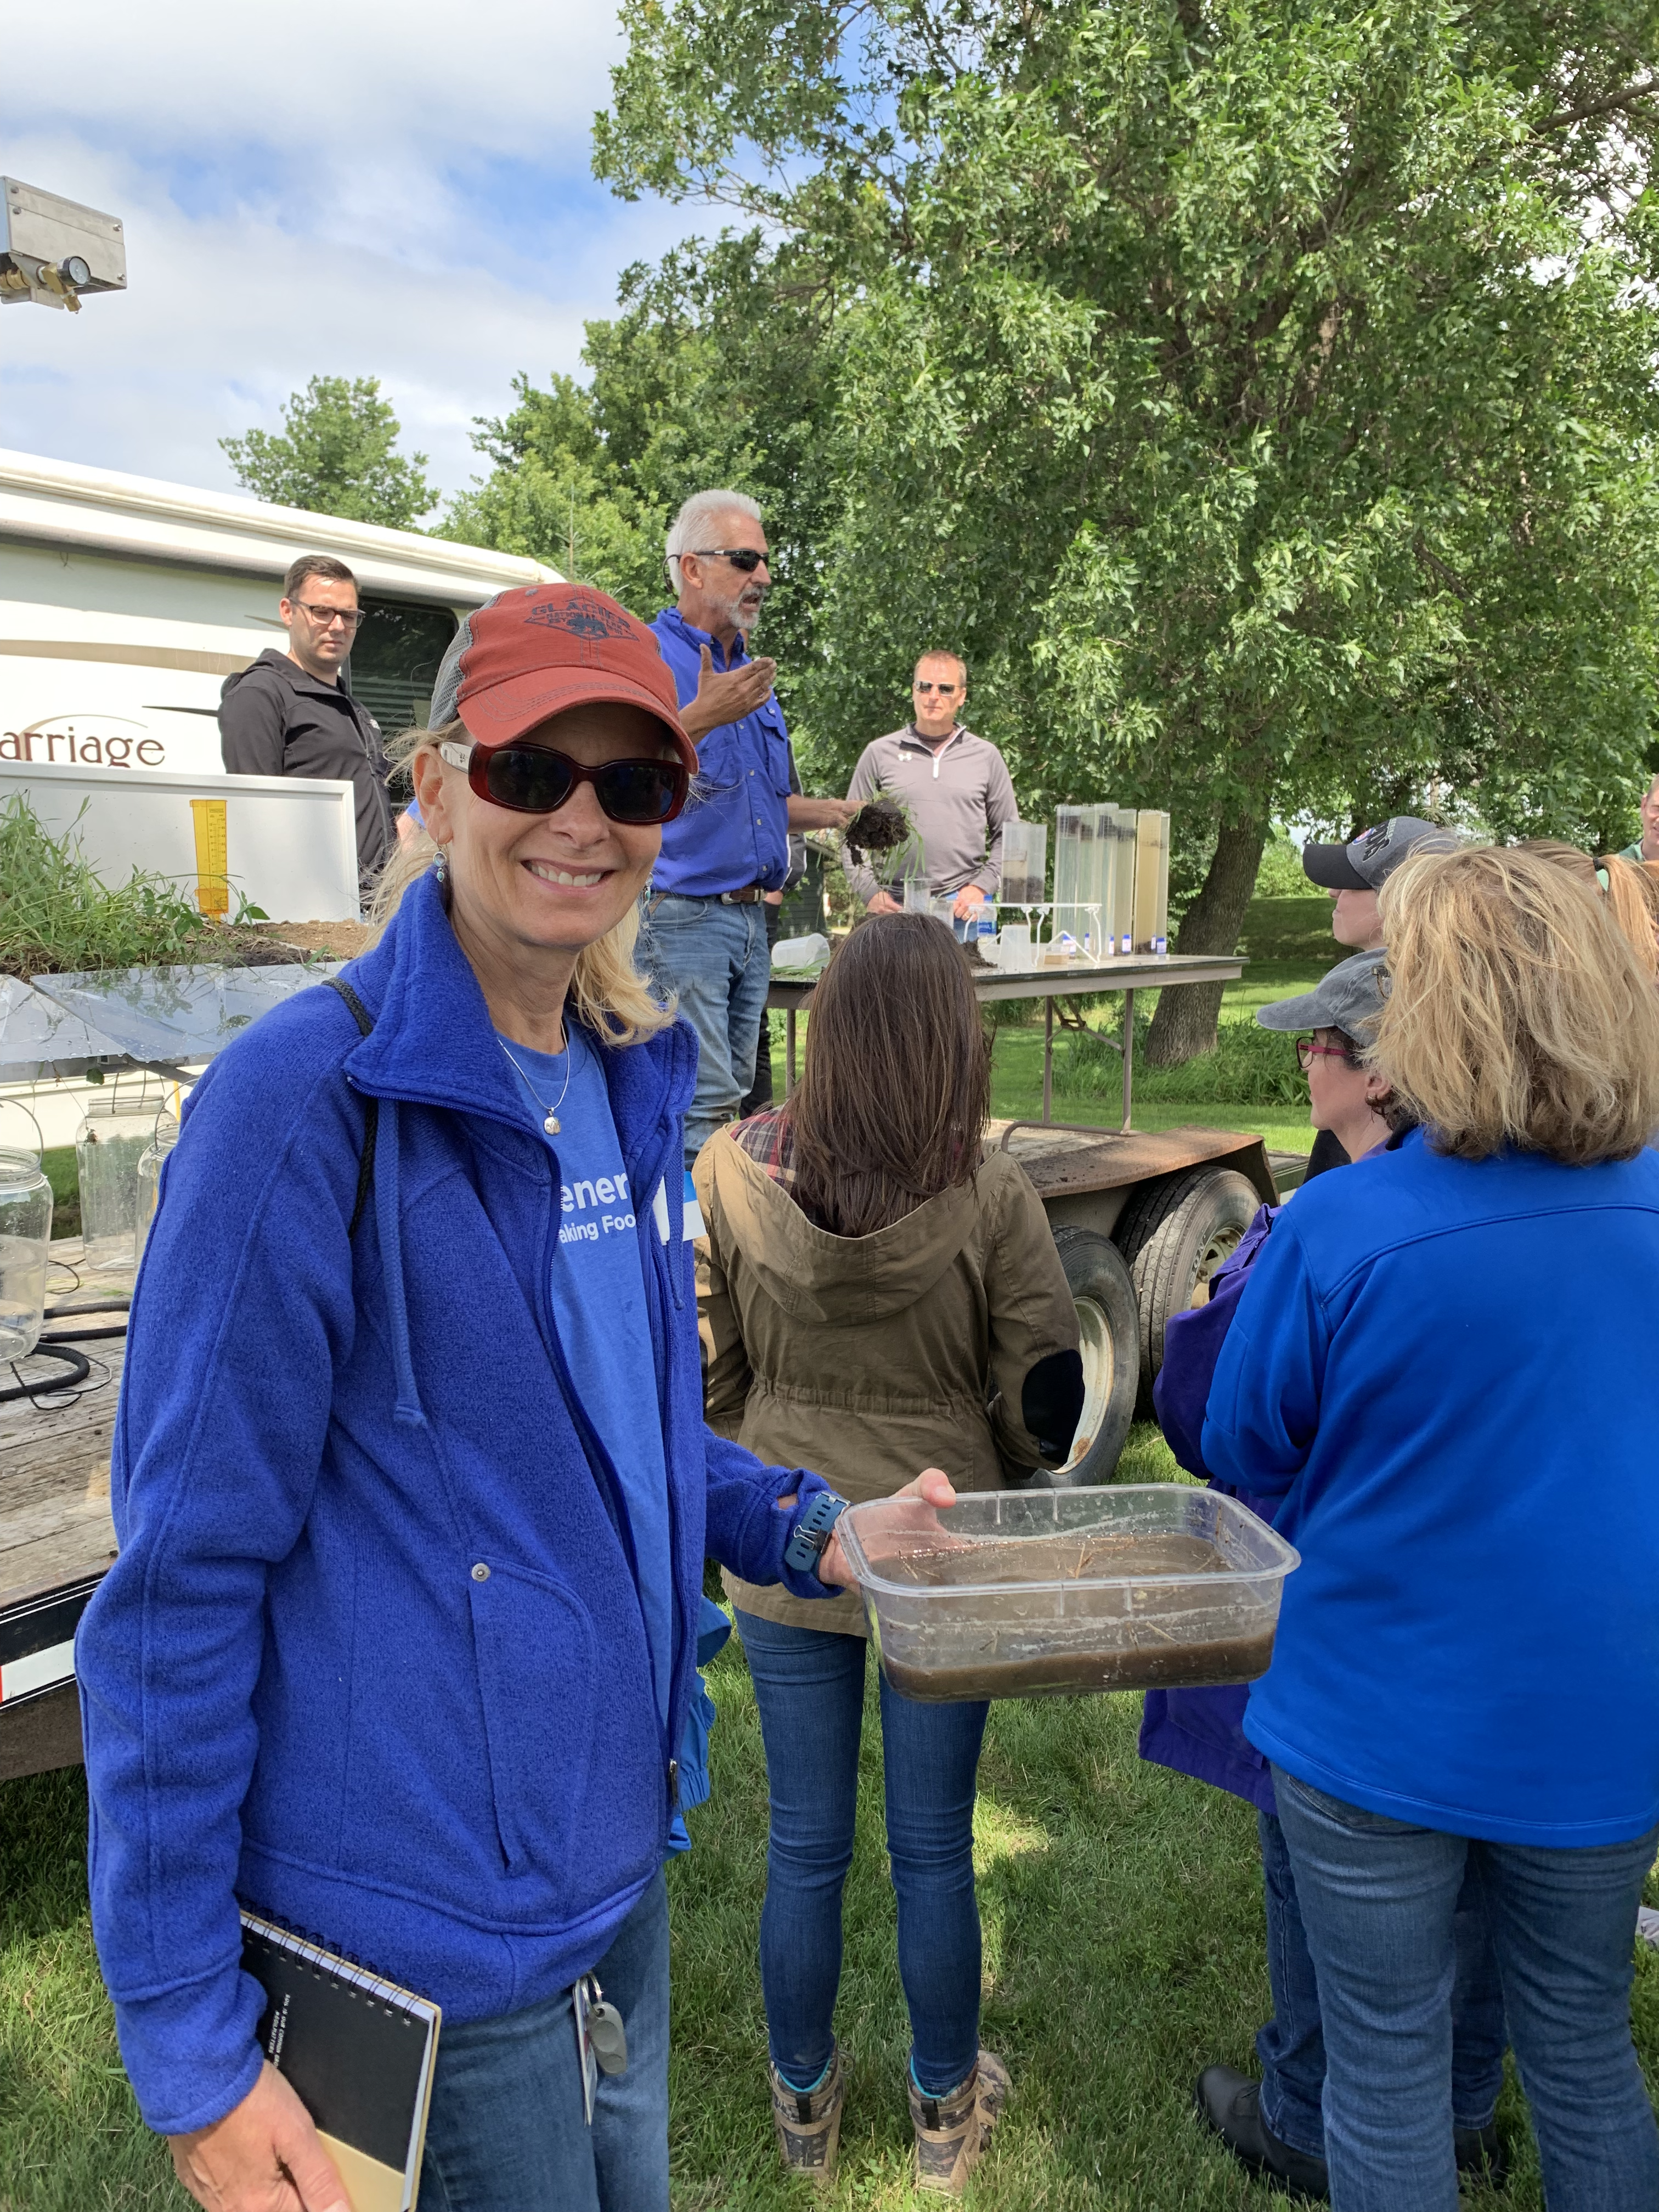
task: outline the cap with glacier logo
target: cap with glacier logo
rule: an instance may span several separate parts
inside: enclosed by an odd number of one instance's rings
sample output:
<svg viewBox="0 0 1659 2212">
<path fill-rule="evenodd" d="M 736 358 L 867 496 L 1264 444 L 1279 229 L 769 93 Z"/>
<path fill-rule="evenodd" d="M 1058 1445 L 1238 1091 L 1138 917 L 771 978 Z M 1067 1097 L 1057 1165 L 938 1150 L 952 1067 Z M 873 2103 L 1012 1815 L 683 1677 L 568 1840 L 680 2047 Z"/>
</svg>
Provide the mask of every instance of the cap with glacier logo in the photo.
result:
<svg viewBox="0 0 1659 2212">
<path fill-rule="evenodd" d="M 1376 890 L 1398 866 L 1414 853 L 1456 851 L 1461 842 L 1451 830 L 1419 817 L 1395 817 L 1364 830 L 1346 843 L 1308 843 L 1303 849 L 1303 867 L 1310 881 L 1326 890 Z"/>
<path fill-rule="evenodd" d="M 429 726 L 436 730 L 459 719 L 474 738 L 489 745 L 509 742 L 575 705 L 613 703 L 636 707 L 658 720 L 690 772 L 697 771 L 696 752 L 681 722 L 676 686 L 651 630 L 616 601 L 592 587 L 560 582 L 511 588 L 465 616 L 440 667 L 429 713 Z"/>
</svg>

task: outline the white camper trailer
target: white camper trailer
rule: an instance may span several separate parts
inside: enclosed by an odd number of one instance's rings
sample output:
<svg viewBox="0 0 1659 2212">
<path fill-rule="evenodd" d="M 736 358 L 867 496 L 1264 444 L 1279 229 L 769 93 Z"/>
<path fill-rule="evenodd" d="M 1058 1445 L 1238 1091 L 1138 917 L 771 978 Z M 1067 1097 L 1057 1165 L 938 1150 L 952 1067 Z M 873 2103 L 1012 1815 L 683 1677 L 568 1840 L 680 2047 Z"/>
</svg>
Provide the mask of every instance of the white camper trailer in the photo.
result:
<svg viewBox="0 0 1659 2212">
<path fill-rule="evenodd" d="M 0 761 L 203 775 L 222 773 L 216 714 L 223 679 L 286 637 L 276 611 L 283 572 L 302 552 L 330 553 L 353 568 L 369 619 L 359 633 L 346 679 L 388 734 L 424 720 L 437 668 L 460 615 L 505 588 L 556 579 L 556 572 L 529 559 L 132 476 L 0 450 Z"/>
</svg>

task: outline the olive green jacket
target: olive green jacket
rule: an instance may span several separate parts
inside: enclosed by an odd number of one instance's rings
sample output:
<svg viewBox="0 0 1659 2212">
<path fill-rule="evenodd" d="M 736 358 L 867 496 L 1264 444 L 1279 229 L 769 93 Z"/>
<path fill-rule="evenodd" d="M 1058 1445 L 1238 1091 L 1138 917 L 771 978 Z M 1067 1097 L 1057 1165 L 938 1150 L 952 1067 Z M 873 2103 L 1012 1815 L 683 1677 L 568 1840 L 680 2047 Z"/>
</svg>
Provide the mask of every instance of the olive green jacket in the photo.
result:
<svg viewBox="0 0 1659 2212">
<path fill-rule="evenodd" d="M 941 1467 L 964 1492 L 1004 1487 L 1003 1460 L 1021 1469 L 1040 1465 L 1039 1449 L 1021 1420 L 1022 1384 L 1036 1361 L 1079 1346 L 1076 1311 L 1040 1200 L 1022 1168 L 1005 1153 L 992 1154 L 969 1185 L 941 1194 L 891 1227 L 864 1238 L 842 1238 L 814 1226 L 781 1184 L 722 1129 L 702 1148 L 693 1173 L 709 1242 L 707 1414 L 710 1424 L 771 1464 L 811 1468 L 854 1503 L 890 1495 L 928 1466 Z M 727 1571 L 724 1586 L 735 1605 L 767 1620 L 850 1634 L 865 1634 L 863 1610 L 852 1592 L 823 1603 L 744 1583 Z"/>
</svg>

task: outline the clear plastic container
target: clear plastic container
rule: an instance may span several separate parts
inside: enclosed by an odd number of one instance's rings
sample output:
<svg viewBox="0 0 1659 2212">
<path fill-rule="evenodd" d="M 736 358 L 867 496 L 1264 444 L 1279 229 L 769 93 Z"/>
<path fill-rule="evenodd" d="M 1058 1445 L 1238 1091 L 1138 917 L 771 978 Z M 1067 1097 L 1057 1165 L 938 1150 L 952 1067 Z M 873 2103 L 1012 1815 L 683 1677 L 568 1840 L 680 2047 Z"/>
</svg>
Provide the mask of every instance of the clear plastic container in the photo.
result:
<svg viewBox="0 0 1659 2212">
<path fill-rule="evenodd" d="M 1112 899 L 1114 948 L 1120 956 L 1130 954 L 1133 947 L 1133 921 L 1136 868 L 1137 810 L 1114 806 L 1115 860 Z"/>
<path fill-rule="evenodd" d="M 37 1158 L 26 1152 L 0 1150 L 0 1359 L 16 1362 L 33 1352 L 40 1336 L 43 1317 L 53 1204 L 51 1185 Z"/>
<path fill-rule="evenodd" d="M 1133 934 L 1133 950 L 1138 953 L 1164 956 L 1168 951 L 1168 887 L 1170 847 L 1170 816 L 1156 810 L 1142 810 L 1138 815 Z"/>
<path fill-rule="evenodd" d="M 163 1164 L 179 1139 L 180 1124 L 173 1116 L 163 1115 L 156 1120 L 151 1142 L 138 1160 L 135 1246 L 136 1256 L 140 1261 L 159 1202 L 159 1187 Z"/>
<path fill-rule="evenodd" d="M 92 1102 L 76 1140 L 81 1198 L 84 1263 L 90 1268 L 131 1269 L 136 1266 L 139 1161 L 153 1139 L 161 1100 L 155 1093 L 123 1095 L 112 1085 L 109 1096 Z"/>
<path fill-rule="evenodd" d="M 966 1494 L 943 1511 L 913 1498 L 878 1500 L 849 1508 L 837 1526 L 889 1682 L 905 1697 L 931 1702 L 1244 1682 L 1264 1674 L 1271 1660 L 1284 1577 L 1300 1563 L 1297 1553 L 1244 1506 L 1217 1492 L 1171 1484 Z"/>
<path fill-rule="evenodd" d="M 1047 825 L 1015 820 L 1004 825 L 999 898 L 1004 905 L 1032 906 L 1046 902 Z"/>
</svg>

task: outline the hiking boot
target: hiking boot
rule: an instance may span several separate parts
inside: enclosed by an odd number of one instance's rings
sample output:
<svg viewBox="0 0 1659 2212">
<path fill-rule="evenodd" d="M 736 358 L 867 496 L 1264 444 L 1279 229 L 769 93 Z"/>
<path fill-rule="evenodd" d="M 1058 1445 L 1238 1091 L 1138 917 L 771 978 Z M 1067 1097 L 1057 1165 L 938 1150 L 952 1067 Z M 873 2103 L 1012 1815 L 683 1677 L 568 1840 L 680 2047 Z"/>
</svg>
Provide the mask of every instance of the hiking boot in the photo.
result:
<svg viewBox="0 0 1659 2212">
<path fill-rule="evenodd" d="M 982 2048 L 978 2052 L 975 2068 L 963 2082 L 945 2095 L 935 2098 L 921 2091 L 907 2069 L 908 2095 L 915 2141 L 921 2186 L 928 2191 L 960 2196 L 970 2172 L 977 2165 L 1009 2094 L 1011 2077 L 1000 2059 Z"/>
<path fill-rule="evenodd" d="M 822 2188 L 834 2179 L 845 2092 L 844 2077 L 838 2046 L 833 2054 L 828 2074 L 817 2088 L 800 2092 L 787 2084 L 774 2064 L 768 2063 L 774 2124 L 784 2166 L 791 2172 L 801 2173 Z"/>
<path fill-rule="evenodd" d="M 1231 2067 L 1218 2064 L 1206 2068 L 1199 2078 L 1194 2093 L 1199 2113 L 1244 2166 L 1251 2172 L 1277 2180 L 1289 2195 L 1312 2202 L 1329 2202 L 1328 2172 L 1325 2160 L 1296 2148 L 1275 2136 L 1261 2117 L 1259 2081 Z"/>
<path fill-rule="evenodd" d="M 1508 2161 L 1494 2121 L 1480 2129 L 1455 2126 L 1454 2130 L 1455 2160 L 1460 2183 L 1466 2179 L 1478 2181 L 1494 2190 L 1503 2187 L 1508 2177 Z"/>
</svg>

